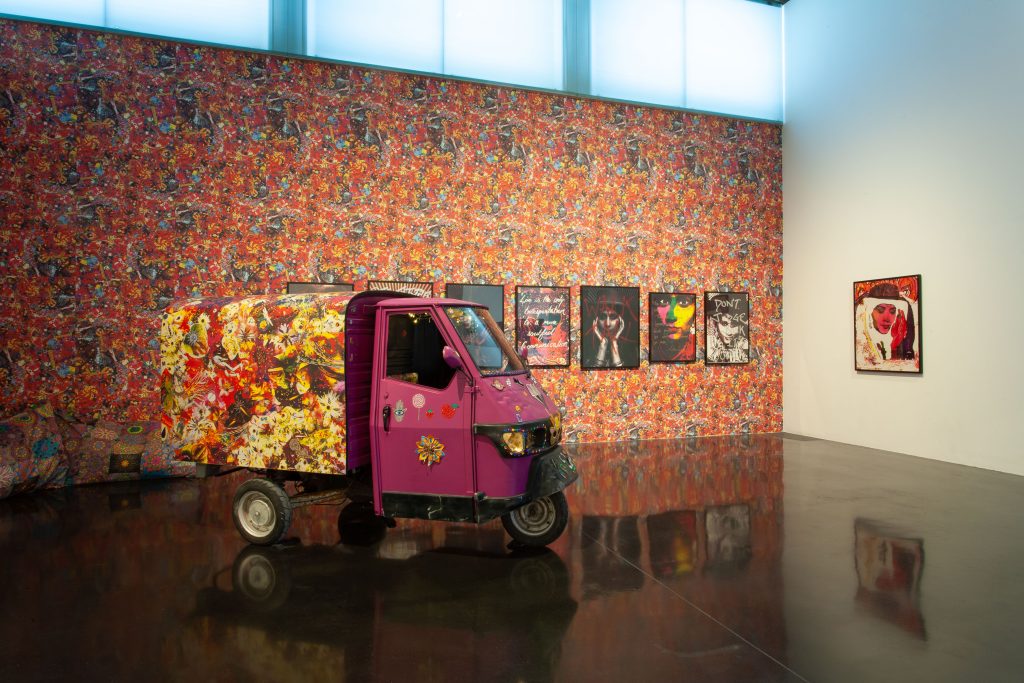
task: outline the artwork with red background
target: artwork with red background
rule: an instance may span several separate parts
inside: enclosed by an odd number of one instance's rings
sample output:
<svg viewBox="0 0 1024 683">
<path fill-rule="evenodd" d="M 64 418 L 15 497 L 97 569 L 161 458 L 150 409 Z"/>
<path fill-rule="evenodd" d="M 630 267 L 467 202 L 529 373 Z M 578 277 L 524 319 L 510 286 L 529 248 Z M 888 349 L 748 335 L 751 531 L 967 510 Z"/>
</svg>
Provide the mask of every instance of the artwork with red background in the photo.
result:
<svg viewBox="0 0 1024 683">
<path fill-rule="evenodd" d="M 159 313 L 173 300 L 193 296 L 284 293 L 287 281 L 354 282 L 362 290 L 370 279 L 499 284 L 505 286 L 506 318 L 511 319 L 515 284 L 571 287 L 575 299 L 582 284 L 639 288 L 643 298 L 651 291 L 750 291 L 753 339 L 749 366 L 650 365 L 643 356 L 639 368 L 596 373 L 579 370 L 579 312 L 573 311 L 570 368 L 535 371 L 542 384 L 565 409 L 568 439 L 590 441 L 781 430 L 782 246 L 781 127 L 777 125 L 317 61 L 0 19 L 0 246 L 5 296 L 0 301 L 0 414 L 46 399 L 84 419 L 154 419 L 157 411 Z M 647 312 L 642 309 L 640 346 L 647 354 Z"/>
</svg>

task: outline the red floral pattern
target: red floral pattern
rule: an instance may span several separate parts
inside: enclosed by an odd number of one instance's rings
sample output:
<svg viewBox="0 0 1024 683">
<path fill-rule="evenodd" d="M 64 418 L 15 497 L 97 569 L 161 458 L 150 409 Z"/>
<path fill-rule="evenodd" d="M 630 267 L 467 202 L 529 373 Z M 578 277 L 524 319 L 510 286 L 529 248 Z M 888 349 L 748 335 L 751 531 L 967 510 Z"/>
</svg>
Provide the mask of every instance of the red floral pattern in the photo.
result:
<svg viewBox="0 0 1024 683">
<path fill-rule="evenodd" d="M 503 284 L 506 291 L 506 319 L 512 321 L 515 284 L 573 287 L 572 368 L 535 371 L 542 384 L 566 410 L 567 439 L 588 441 L 781 430 L 782 215 L 780 126 L 327 63 L 0 19 L 0 262 L 8 295 L 0 303 L 2 412 L 45 398 L 83 418 L 146 420 L 158 415 L 160 313 L 175 298 L 282 293 L 287 281 L 354 281 L 359 289 L 370 279 L 446 282 Z M 649 291 L 750 291 L 753 362 L 746 366 L 660 365 L 597 373 L 579 371 L 578 298 L 580 284 L 638 286 L 644 301 Z M 641 349 L 647 348 L 647 310 L 642 308 Z"/>
</svg>

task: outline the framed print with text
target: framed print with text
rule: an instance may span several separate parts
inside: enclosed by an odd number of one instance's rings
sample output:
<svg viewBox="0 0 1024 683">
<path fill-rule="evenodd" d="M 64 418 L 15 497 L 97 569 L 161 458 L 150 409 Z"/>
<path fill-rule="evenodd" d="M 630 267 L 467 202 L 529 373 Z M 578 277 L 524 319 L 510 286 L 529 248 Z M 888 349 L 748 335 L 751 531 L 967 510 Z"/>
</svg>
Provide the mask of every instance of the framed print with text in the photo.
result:
<svg viewBox="0 0 1024 683">
<path fill-rule="evenodd" d="M 570 289 L 565 287 L 516 286 L 515 316 L 516 349 L 525 348 L 527 363 L 530 367 L 547 368 L 568 367 L 570 362 L 569 332 L 570 328 Z"/>
<path fill-rule="evenodd" d="M 750 309 L 748 292 L 705 292 L 704 310 L 705 324 L 705 363 L 711 365 L 745 364 L 750 362 Z"/>
</svg>

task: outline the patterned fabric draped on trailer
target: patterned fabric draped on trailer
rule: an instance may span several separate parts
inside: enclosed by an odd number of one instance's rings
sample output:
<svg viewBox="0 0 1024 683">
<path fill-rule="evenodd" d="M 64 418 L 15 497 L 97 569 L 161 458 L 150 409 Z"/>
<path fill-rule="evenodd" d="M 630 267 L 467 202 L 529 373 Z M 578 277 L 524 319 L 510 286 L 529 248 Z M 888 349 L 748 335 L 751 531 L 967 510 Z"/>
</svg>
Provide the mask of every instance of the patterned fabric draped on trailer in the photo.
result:
<svg viewBox="0 0 1024 683">
<path fill-rule="evenodd" d="M 347 306 L 357 293 L 342 293 L 195 299 L 172 305 L 164 314 L 160 332 L 162 423 L 164 437 L 172 444 L 179 459 L 201 463 L 333 474 L 346 473 L 345 327 Z"/>
</svg>

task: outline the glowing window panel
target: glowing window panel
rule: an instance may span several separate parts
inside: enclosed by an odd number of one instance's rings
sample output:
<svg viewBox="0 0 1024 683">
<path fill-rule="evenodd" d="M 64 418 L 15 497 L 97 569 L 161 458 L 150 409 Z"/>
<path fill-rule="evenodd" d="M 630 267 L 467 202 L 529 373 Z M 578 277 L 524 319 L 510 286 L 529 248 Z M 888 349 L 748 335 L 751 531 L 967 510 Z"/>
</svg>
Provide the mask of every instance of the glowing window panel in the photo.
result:
<svg viewBox="0 0 1024 683">
<path fill-rule="evenodd" d="M 743 0 L 687 0 L 685 24 L 686 107 L 696 109 L 776 120 L 782 120 L 782 12 L 779 8 Z"/>
<path fill-rule="evenodd" d="M 270 19 L 269 0 L 176 0 L 172 2 L 140 2 L 136 0 L 107 0 L 106 25 L 111 28 L 154 35 L 266 50 L 269 46 L 269 23 Z"/>
<path fill-rule="evenodd" d="M 684 102 L 683 24 L 685 7 L 681 0 L 591 0 L 591 91 L 593 95 L 636 101 L 681 106 Z"/>
<path fill-rule="evenodd" d="M 563 80 L 562 58 L 562 0 L 446 0 L 444 14 L 444 73 L 490 81 L 553 89 L 561 89 Z"/>
<path fill-rule="evenodd" d="M 54 21 L 102 26 L 104 21 L 104 0 L 0 0 L 0 13 Z"/>
<path fill-rule="evenodd" d="M 438 73 L 442 72 L 443 0 L 307 0 L 307 53 L 321 57 L 395 68 Z"/>
</svg>

